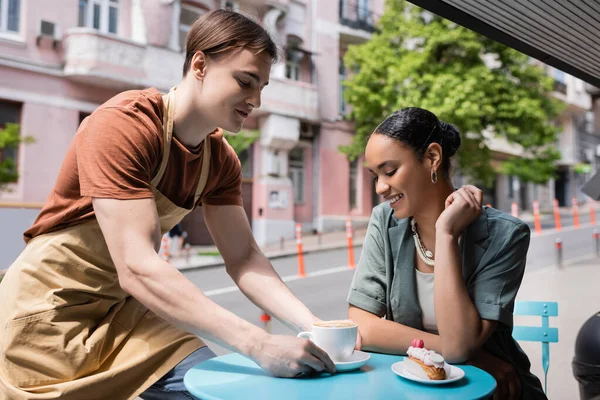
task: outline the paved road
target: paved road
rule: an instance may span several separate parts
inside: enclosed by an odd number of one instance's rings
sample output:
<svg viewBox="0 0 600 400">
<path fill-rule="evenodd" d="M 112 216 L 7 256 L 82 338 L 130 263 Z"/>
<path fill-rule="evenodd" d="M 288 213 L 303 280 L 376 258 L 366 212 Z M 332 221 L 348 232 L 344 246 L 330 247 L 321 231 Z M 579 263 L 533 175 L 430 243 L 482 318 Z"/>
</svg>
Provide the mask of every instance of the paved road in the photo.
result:
<svg viewBox="0 0 600 400">
<path fill-rule="evenodd" d="M 304 257 L 308 278 L 297 279 L 297 259 L 293 257 L 278 258 L 272 261 L 276 270 L 286 281 L 291 290 L 319 317 L 325 319 L 337 319 L 346 317 L 347 308 L 346 297 L 354 271 L 347 268 L 347 250 L 335 250 L 308 254 Z M 259 326 L 261 311 L 233 287 L 233 283 L 222 266 L 184 271 L 183 273 L 215 301 L 237 315 Z M 594 250 L 591 225 L 578 229 L 568 228 L 559 233 L 546 233 L 539 236 L 533 234 L 528 260 L 528 272 L 555 264 L 555 240 L 559 235 L 563 241 L 565 260 L 574 259 L 591 254 Z M 272 319 L 271 328 L 272 333 L 291 334 L 291 330 L 277 321 Z M 219 354 L 228 352 L 211 343 L 211 348 Z M 355 248 L 357 260 L 360 255 L 361 247 Z"/>
</svg>

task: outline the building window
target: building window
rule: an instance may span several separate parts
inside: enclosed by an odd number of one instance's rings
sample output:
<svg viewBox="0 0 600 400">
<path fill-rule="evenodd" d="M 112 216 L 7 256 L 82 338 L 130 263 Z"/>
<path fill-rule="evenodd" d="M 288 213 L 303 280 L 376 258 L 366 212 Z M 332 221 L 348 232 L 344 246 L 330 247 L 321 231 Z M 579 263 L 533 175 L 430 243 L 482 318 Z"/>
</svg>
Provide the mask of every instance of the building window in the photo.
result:
<svg viewBox="0 0 600 400">
<path fill-rule="evenodd" d="M 565 83 L 565 73 L 562 71 L 555 68 L 553 71 L 553 76 L 556 81 L 563 83 Z"/>
<path fill-rule="evenodd" d="M 0 32 L 19 33 L 20 25 L 20 10 L 21 0 L 0 0 Z"/>
<path fill-rule="evenodd" d="M 357 9 L 357 16 L 359 21 L 367 21 L 368 18 L 370 14 L 369 1 L 370 0 L 358 0 Z"/>
<path fill-rule="evenodd" d="M 294 198 L 294 204 L 301 204 L 305 202 L 304 189 L 304 148 L 296 148 L 291 150 L 289 154 L 289 178 L 291 179 L 292 183 Z"/>
<path fill-rule="evenodd" d="M 346 78 L 346 69 L 344 65 L 343 59 L 340 59 L 339 64 L 339 74 L 338 78 L 339 82 L 339 110 L 340 114 L 344 115 L 345 114 L 347 110 L 346 103 L 344 97 L 344 93 L 345 89 L 343 83 L 343 82 Z"/>
<path fill-rule="evenodd" d="M 238 12 L 239 10 L 239 5 L 237 1 L 223 0 L 221 0 L 221 8 L 224 9 L 230 9 L 230 10 Z"/>
<path fill-rule="evenodd" d="M 0 130 L 4 130 L 8 124 L 19 124 L 21 105 L 17 103 L 7 102 L 0 102 Z M 4 148 L 0 148 L 0 163 L 3 163 L 8 160 L 12 160 L 12 170 L 7 171 L 17 177 L 18 159 L 18 148 L 10 147 L 6 147 Z"/>
<path fill-rule="evenodd" d="M 304 52 L 300 48 L 300 41 L 296 40 L 289 40 L 287 45 L 286 52 L 286 78 L 297 81 L 301 80 L 300 79 L 301 63 L 304 57 Z"/>
<path fill-rule="evenodd" d="M 200 16 L 206 12 L 206 11 L 200 8 L 196 7 L 183 3 L 181 6 L 179 26 L 179 44 L 181 51 L 186 51 L 186 41 L 187 35 L 191 28 L 195 20 Z"/>
<path fill-rule="evenodd" d="M 357 195 L 358 187 L 357 189 L 358 163 L 358 159 L 349 162 L 349 207 L 351 210 L 357 208 Z"/>
<path fill-rule="evenodd" d="M 78 26 L 92 28 L 104 33 L 118 34 L 119 12 L 119 0 L 79 0 L 79 9 Z"/>
<path fill-rule="evenodd" d="M 340 0 L 340 23 L 355 29 L 361 29 L 370 32 L 374 32 L 375 28 L 374 23 L 374 17 L 368 0 Z"/>
<path fill-rule="evenodd" d="M 567 88 L 566 84 L 565 73 L 562 71 L 555 68 L 553 70 L 552 76 L 554 79 L 554 89 L 555 91 L 560 93 L 565 94 L 567 93 Z"/>
</svg>

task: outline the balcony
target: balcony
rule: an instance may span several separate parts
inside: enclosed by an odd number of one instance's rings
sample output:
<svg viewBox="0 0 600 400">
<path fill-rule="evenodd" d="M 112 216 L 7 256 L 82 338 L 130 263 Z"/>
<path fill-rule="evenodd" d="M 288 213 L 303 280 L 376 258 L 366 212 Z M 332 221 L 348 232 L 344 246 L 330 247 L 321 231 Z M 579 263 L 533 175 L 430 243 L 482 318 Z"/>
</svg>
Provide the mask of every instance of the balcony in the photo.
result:
<svg viewBox="0 0 600 400">
<path fill-rule="evenodd" d="M 309 121 L 317 121 L 320 119 L 319 106 L 319 97 L 317 87 L 312 84 L 283 78 L 272 78 L 269 84 L 263 91 L 261 108 L 252 114 L 258 115 L 268 113 L 278 114 Z"/>
<path fill-rule="evenodd" d="M 374 14 L 368 6 L 368 1 L 353 0 L 340 0 L 340 23 L 353 29 L 365 31 L 372 34 L 375 30 Z"/>
<path fill-rule="evenodd" d="M 75 28 L 67 32 L 64 42 L 66 47 L 64 65 L 64 75 L 76 81 L 94 85 L 119 89 L 146 86 L 146 78 L 145 65 L 146 47 L 131 41 L 111 35 L 103 34 L 88 28 Z"/>
<path fill-rule="evenodd" d="M 600 97 L 600 88 L 588 83 L 586 83 L 586 90 L 588 93 L 589 94 L 594 97 Z"/>
</svg>

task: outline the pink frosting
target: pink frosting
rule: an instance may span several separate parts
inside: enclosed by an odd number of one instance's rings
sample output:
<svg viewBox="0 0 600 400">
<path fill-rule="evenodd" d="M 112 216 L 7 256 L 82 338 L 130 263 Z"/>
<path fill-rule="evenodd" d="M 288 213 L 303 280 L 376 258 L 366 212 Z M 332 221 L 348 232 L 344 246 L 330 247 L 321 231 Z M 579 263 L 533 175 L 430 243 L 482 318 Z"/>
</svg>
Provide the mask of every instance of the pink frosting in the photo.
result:
<svg viewBox="0 0 600 400">
<path fill-rule="evenodd" d="M 445 362 L 441 355 L 432 350 L 410 346 L 407 351 L 407 353 L 409 356 L 419 360 L 426 365 L 430 366 L 434 366 L 437 368 L 444 368 Z"/>
</svg>

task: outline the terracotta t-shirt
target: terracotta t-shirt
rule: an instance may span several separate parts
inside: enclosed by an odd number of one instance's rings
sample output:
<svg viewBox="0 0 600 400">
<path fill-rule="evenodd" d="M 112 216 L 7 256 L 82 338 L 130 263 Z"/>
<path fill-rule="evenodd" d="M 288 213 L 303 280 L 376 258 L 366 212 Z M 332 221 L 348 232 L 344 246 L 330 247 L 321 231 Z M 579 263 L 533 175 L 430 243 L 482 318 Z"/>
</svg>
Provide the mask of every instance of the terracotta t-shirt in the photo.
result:
<svg viewBox="0 0 600 400">
<path fill-rule="evenodd" d="M 124 92 L 107 101 L 82 122 L 67 152 L 54 187 L 33 225 L 24 233 L 25 241 L 42 234 L 62 229 L 94 218 L 92 197 L 122 199 L 152 198 L 151 180 L 158 171 L 162 157 L 164 139 L 162 126 L 163 104 L 161 93 L 153 88 Z M 203 203 L 214 205 L 242 205 L 242 179 L 240 162 L 234 151 L 224 138 L 220 129 L 210 134 L 211 156 L 208 180 L 197 204 L 194 204 L 194 196 L 200 175 L 203 155 L 202 144 L 194 149 L 189 149 L 177 140 L 175 127 L 167 167 L 157 189 L 177 206 L 188 209 Z"/>
</svg>

